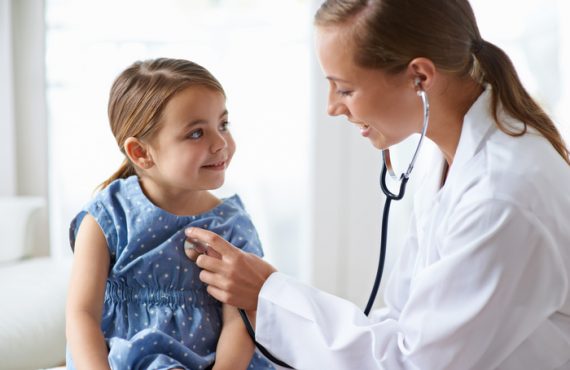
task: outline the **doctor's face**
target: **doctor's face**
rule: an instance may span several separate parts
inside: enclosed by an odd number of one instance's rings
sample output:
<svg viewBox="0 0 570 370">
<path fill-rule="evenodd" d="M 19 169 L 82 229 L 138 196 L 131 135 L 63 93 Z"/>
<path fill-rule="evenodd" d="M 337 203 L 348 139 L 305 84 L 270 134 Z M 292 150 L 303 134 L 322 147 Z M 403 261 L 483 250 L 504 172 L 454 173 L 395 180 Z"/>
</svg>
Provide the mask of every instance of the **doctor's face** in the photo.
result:
<svg viewBox="0 0 570 370">
<path fill-rule="evenodd" d="M 397 74 L 389 74 L 381 70 L 358 67 L 354 62 L 352 42 L 347 35 L 347 31 L 342 27 L 317 27 L 316 45 L 318 57 L 323 71 L 329 83 L 328 108 L 328 114 L 332 116 L 344 115 L 361 130 L 361 134 L 369 139 L 376 148 L 384 149 L 401 141 L 415 132 L 420 132 L 422 123 L 421 102 L 416 93 L 413 82 L 413 77 L 405 71 Z"/>
</svg>

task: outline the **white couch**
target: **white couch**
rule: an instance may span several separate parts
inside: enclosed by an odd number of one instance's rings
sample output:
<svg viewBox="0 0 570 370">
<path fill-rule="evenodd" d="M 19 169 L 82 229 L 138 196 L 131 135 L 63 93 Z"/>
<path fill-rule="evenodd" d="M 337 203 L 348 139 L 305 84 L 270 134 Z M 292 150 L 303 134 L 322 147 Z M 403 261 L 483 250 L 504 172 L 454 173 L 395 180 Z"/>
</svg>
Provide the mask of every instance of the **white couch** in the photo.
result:
<svg viewBox="0 0 570 370">
<path fill-rule="evenodd" d="M 64 313 L 66 292 L 70 269 L 70 260 L 55 260 L 49 257 L 33 257 L 33 248 L 30 244 L 30 240 L 37 240 L 31 236 L 37 228 L 33 218 L 43 206 L 43 201 L 37 198 L 23 197 L 0 198 L 0 370 L 31 370 L 52 367 L 64 364 L 65 358 L 65 334 Z"/>
</svg>

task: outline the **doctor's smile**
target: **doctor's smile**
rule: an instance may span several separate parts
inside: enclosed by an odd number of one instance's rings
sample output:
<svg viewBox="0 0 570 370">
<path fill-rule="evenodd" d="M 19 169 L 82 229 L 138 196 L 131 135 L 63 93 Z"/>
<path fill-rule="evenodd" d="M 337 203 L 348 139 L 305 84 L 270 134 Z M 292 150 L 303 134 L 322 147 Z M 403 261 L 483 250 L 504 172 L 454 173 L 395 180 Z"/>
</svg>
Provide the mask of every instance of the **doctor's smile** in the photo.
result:
<svg viewBox="0 0 570 370">
<path fill-rule="evenodd" d="M 370 133 L 371 128 L 370 127 L 366 125 L 362 125 L 360 129 L 361 135 L 364 137 L 368 137 Z"/>
</svg>

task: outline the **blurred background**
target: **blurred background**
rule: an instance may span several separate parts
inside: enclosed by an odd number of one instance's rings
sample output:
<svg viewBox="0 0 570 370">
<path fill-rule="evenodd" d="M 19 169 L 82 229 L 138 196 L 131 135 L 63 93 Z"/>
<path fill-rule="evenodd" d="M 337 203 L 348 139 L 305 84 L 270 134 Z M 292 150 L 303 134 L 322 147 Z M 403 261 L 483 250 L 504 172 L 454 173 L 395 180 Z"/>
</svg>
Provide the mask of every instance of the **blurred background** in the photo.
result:
<svg viewBox="0 0 570 370">
<path fill-rule="evenodd" d="M 358 131 L 339 118 L 326 117 L 327 84 L 314 56 L 312 18 L 320 2 L 316 0 L 31 0 L 0 0 L 0 295 L 0 350 L 0 369 L 34 369 L 58 365 L 63 362 L 63 307 L 71 254 L 68 241 L 69 222 L 94 193 L 94 188 L 118 168 L 122 158 L 107 123 L 107 98 L 114 78 L 133 61 L 159 57 L 187 58 L 206 67 L 218 78 L 226 90 L 231 129 L 239 147 L 223 187 L 215 193 L 221 197 L 239 192 L 259 232 L 268 260 L 283 272 L 364 306 L 376 268 L 383 198 L 378 183 L 381 155 L 362 140 Z M 527 89 L 556 120 L 568 143 L 570 139 L 570 73 L 564 66 L 570 65 L 570 5 L 562 0 L 472 0 L 483 38 L 501 46 L 511 57 Z M 406 234 L 412 194 L 392 206 L 386 275 Z M 412 191 L 425 169 L 420 164 L 409 186 Z M 403 152 L 414 143 L 405 142 L 396 151 Z M 38 343 L 29 353 L 30 337 Z"/>
</svg>

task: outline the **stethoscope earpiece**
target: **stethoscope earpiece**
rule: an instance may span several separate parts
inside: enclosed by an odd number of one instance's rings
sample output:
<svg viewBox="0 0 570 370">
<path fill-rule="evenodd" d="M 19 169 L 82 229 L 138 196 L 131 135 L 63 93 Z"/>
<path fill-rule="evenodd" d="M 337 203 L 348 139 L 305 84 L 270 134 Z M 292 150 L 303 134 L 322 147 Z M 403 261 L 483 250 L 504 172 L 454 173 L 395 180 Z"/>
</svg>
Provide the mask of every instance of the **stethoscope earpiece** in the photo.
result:
<svg viewBox="0 0 570 370">
<path fill-rule="evenodd" d="M 416 92 L 418 96 L 421 96 L 422 92 L 423 94 L 424 92 L 422 85 L 422 81 L 423 81 L 421 77 L 417 76 L 414 80 L 414 85 L 416 88 Z"/>
</svg>

